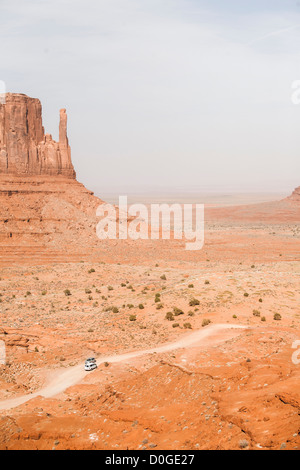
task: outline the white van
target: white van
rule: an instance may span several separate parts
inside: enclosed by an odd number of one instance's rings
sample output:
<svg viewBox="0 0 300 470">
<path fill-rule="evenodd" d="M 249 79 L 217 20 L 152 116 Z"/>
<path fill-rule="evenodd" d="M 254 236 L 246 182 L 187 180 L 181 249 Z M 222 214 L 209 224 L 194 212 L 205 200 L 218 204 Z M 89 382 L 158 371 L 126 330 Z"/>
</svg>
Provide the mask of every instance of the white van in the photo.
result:
<svg viewBox="0 0 300 470">
<path fill-rule="evenodd" d="M 97 368 L 97 364 L 95 363 L 86 362 L 85 365 L 85 371 L 91 371 Z"/>
</svg>

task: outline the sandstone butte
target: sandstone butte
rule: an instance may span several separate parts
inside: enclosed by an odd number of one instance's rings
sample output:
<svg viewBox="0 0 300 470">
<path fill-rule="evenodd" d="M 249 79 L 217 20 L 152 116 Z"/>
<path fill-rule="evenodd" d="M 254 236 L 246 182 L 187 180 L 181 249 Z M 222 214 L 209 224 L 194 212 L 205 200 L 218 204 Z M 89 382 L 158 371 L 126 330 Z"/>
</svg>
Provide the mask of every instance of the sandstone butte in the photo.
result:
<svg viewBox="0 0 300 470">
<path fill-rule="evenodd" d="M 40 100 L 21 94 L 7 93 L 5 101 L 0 107 L 0 197 L 1 201 L 0 218 L 1 222 L 0 237 L 0 262 L 9 264 L 15 261 L 46 262 L 56 260 L 64 261 L 68 250 L 73 253 L 86 251 L 91 242 L 91 237 L 97 243 L 95 235 L 96 208 L 102 202 L 76 180 L 76 175 L 71 158 L 71 152 L 67 135 L 67 116 L 65 108 L 60 110 L 59 134 L 59 142 L 54 141 L 50 134 L 45 133 L 42 121 L 42 108 Z"/>
</svg>

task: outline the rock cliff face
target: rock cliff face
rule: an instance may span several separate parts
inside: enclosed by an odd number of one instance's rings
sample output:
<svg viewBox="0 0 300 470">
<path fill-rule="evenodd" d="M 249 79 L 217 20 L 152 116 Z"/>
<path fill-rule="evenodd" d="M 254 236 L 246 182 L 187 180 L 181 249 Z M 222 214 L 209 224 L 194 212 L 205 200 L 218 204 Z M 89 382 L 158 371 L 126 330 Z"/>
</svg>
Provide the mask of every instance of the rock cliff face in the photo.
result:
<svg viewBox="0 0 300 470">
<path fill-rule="evenodd" d="M 71 160 L 71 152 L 67 136 L 67 116 L 65 108 L 60 111 L 59 142 L 55 142 L 50 134 L 45 134 L 42 122 L 42 107 L 40 101 L 22 94 L 13 94 L 7 93 L 4 104 L 0 104 L 0 173 L 17 176 L 34 175 L 61 175 L 67 178 L 75 179 L 76 175 Z"/>
</svg>

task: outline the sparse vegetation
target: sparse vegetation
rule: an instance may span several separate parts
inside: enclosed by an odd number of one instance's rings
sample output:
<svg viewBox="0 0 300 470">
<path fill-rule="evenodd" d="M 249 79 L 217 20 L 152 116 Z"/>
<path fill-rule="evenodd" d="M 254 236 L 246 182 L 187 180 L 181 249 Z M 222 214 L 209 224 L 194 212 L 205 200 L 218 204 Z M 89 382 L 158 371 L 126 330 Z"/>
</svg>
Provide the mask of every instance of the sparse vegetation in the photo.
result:
<svg viewBox="0 0 300 470">
<path fill-rule="evenodd" d="M 247 440 L 244 439 L 239 441 L 239 446 L 241 449 L 245 449 L 245 448 L 249 447 L 249 444 Z"/>
<path fill-rule="evenodd" d="M 184 313 L 180 308 L 176 307 L 174 307 L 173 310 L 174 315 L 176 316 L 183 315 Z"/>
<path fill-rule="evenodd" d="M 174 316 L 172 312 L 167 312 L 165 318 L 169 321 L 174 321 Z"/>
</svg>

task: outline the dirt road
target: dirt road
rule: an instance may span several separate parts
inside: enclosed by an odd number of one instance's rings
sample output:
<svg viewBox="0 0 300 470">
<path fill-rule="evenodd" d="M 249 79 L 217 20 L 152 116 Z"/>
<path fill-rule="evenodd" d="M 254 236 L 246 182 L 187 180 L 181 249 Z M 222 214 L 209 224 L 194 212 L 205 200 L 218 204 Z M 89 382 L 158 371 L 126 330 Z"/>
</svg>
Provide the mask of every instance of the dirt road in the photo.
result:
<svg viewBox="0 0 300 470">
<path fill-rule="evenodd" d="M 199 330 L 187 335 L 185 335 L 178 340 L 172 343 L 168 343 L 151 349 L 136 351 L 119 355 L 105 356 L 98 357 L 98 364 L 106 362 L 112 363 L 116 363 L 133 359 L 149 354 L 157 353 L 157 354 L 179 349 L 193 346 L 212 335 L 228 329 L 244 329 L 248 327 L 229 324 L 217 324 L 204 329 Z M 34 393 L 25 395 L 12 399 L 7 400 L 0 402 L 0 411 L 14 408 L 38 396 L 42 396 L 48 398 L 63 392 L 68 388 L 82 381 L 89 372 L 85 372 L 83 363 L 74 367 L 70 367 L 68 370 L 61 373 L 56 377 L 44 388 Z M 229 338 L 227 336 L 224 340 Z"/>
</svg>

